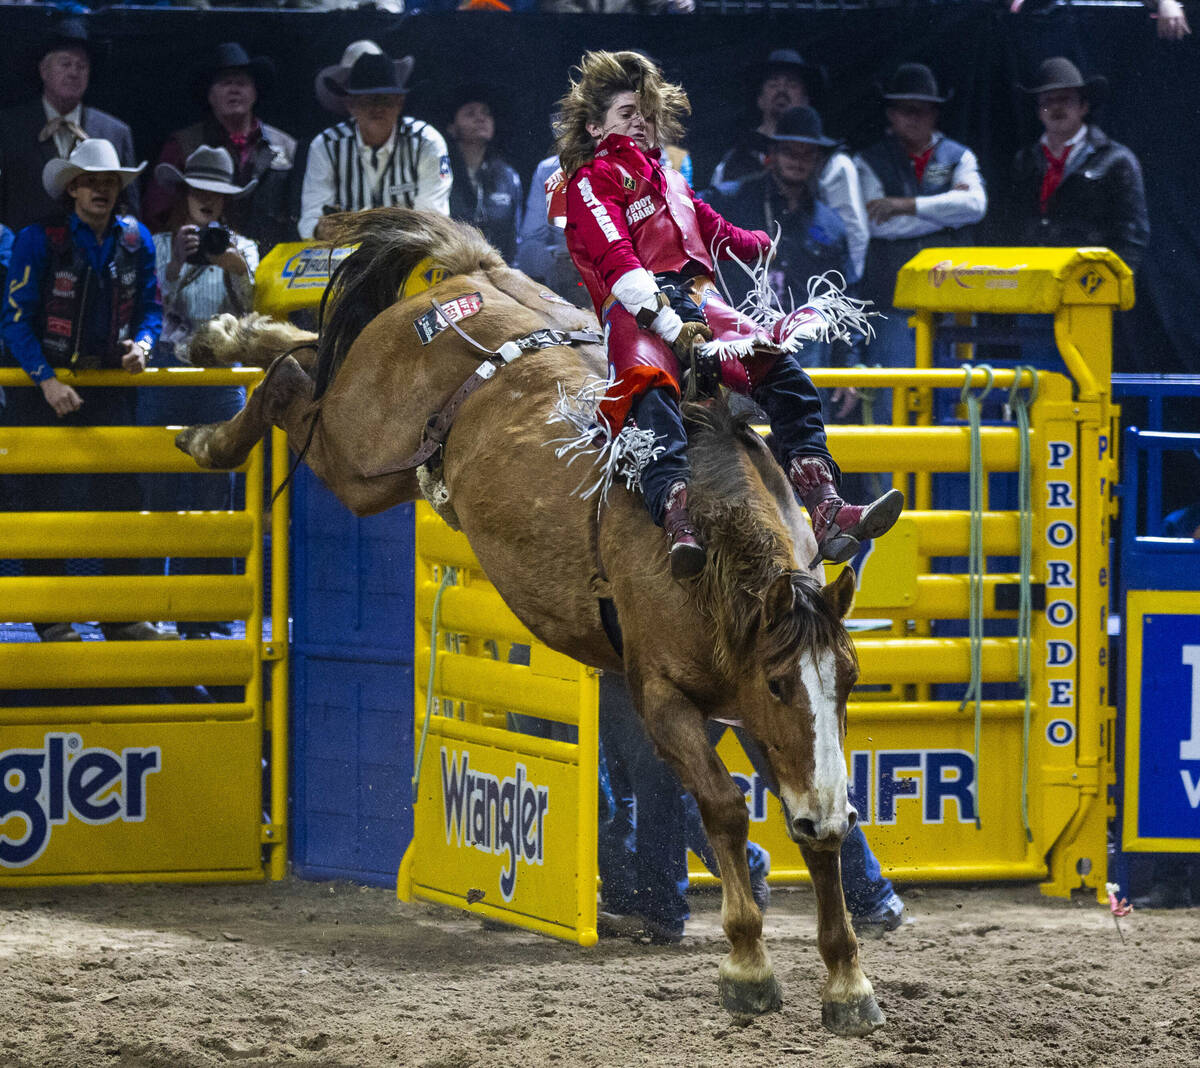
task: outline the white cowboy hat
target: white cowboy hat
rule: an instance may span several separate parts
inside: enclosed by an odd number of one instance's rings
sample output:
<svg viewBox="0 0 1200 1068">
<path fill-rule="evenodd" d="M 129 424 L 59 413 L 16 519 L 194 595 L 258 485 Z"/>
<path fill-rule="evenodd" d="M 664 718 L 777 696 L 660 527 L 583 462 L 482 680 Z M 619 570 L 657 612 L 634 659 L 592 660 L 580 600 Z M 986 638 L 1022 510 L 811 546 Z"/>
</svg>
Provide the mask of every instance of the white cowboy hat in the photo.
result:
<svg viewBox="0 0 1200 1068">
<path fill-rule="evenodd" d="M 382 48 L 374 40 L 362 39 L 351 43 L 344 51 L 339 63 L 325 67 L 318 71 L 315 80 L 315 93 L 320 104 L 327 110 L 335 114 L 345 116 L 349 114 L 345 96 L 337 94 L 328 87 L 327 80 L 344 87 L 351 68 L 362 55 L 384 55 Z M 397 79 L 403 83 L 405 73 L 401 68 L 402 60 L 396 60 Z"/>
<path fill-rule="evenodd" d="M 188 156 L 182 173 L 174 166 L 168 163 L 158 163 L 154 173 L 155 179 L 163 186 L 173 186 L 183 183 L 191 188 L 220 193 L 235 199 L 253 191 L 259 179 L 252 179 L 245 187 L 233 184 L 234 170 L 232 157 L 226 148 L 201 145 Z"/>
<path fill-rule="evenodd" d="M 91 138 L 80 142 L 72 151 L 67 159 L 56 158 L 47 162 L 42 173 L 43 186 L 48 195 L 55 199 L 59 198 L 73 179 L 83 173 L 114 173 L 118 175 L 122 189 L 129 185 L 146 166 L 145 160 L 135 168 L 123 167 L 115 148 L 107 139 Z"/>
</svg>

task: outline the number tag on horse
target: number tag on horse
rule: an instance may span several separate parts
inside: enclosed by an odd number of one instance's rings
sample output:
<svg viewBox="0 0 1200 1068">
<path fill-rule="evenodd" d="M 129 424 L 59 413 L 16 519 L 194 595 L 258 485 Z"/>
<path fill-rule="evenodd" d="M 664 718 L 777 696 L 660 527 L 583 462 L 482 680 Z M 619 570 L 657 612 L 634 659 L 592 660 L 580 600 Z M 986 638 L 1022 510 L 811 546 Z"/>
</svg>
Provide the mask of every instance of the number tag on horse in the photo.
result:
<svg viewBox="0 0 1200 1068">
<path fill-rule="evenodd" d="M 483 304 L 482 294 L 478 292 L 471 294 L 466 294 L 448 301 L 442 302 L 442 307 L 451 321 L 458 322 L 479 312 Z M 439 334 L 448 328 L 449 324 L 436 309 L 432 308 L 412 323 L 423 345 L 427 345 Z"/>
</svg>

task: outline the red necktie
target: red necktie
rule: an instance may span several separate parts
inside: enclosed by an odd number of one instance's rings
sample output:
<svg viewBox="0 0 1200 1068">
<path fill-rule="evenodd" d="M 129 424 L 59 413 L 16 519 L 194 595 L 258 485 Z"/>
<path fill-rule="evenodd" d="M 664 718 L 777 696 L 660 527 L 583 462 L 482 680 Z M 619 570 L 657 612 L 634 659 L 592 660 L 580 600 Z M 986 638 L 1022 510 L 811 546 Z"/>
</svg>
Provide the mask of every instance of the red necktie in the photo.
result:
<svg viewBox="0 0 1200 1068">
<path fill-rule="evenodd" d="M 257 125 L 246 134 L 227 134 L 228 140 L 236 155 L 238 172 L 245 165 L 252 149 L 261 136 L 261 126 Z"/>
<path fill-rule="evenodd" d="M 1073 147 L 1068 145 L 1060 158 L 1056 157 L 1044 143 L 1041 147 L 1047 166 L 1042 182 L 1039 197 L 1040 210 L 1043 215 L 1047 213 L 1049 200 L 1063 180 L 1064 169 Z"/>
<path fill-rule="evenodd" d="M 923 180 L 923 175 L 933 153 L 934 146 L 930 145 L 924 152 L 917 154 L 910 154 L 910 158 L 918 184 Z"/>
</svg>

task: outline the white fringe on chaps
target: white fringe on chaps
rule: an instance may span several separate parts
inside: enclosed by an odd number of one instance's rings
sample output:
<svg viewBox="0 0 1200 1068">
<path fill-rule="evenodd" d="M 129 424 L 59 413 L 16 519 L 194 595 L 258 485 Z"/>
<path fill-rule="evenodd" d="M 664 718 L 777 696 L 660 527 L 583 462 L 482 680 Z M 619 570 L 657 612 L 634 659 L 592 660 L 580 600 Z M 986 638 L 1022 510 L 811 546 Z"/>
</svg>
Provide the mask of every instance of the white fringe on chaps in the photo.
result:
<svg viewBox="0 0 1200 1068">
<path fill-rule="evenodd" d="M 630 490 L 640 489 L 642 470 L 665 450 L 650 429 L 640 429 L 631 422 L 614 435 L 599 411 L 615 381 L 592 376 L 574 395 L 568 395 L 560 382 L 558 389 L 559 397 L 546 424 L 564 423 L 575 432 L 575 436 L 553 439 L 545 444 L 556 446 L 555 455 L 559 458 L 569 455 L 568 466 L 582 457 L 590 458 L 591 474 L 585 476 L 573 493 L 584 499 L 599 493 L 598 508 L 604 504 L 613 481 L 620 478 Z M 584 488 L 592 474 L 596 474 L 595 480 Z"/>
</svg>

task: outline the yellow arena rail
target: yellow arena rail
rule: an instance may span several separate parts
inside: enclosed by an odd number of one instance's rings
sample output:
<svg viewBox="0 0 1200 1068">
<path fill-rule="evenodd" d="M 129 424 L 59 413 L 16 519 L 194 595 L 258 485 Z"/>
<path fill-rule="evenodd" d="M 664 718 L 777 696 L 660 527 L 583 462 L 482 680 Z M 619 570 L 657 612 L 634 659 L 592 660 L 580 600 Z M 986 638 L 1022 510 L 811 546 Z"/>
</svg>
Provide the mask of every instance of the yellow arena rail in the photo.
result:
<svg viewBox="0 0 1200 1068">
<path fill-rule="evenodd" d="M 9 696 L 0 711 L 0 802 L 0 886 L 126 881 L 236 881 L 283 878 L 286 872 L 288 768 L 288 496 L 281 493 L 269 510 L 273 546 L 268 564 L 264 550 L 267 447 L 258 445 L 243 468 L 247 489 L 243 510 L 224 512 L 0 512 L 0 535 L 6 559 L 86 558 L 240 557 L 245 565 L 241 575 L 0 577 L 0 613 L 6 621 L 244 620 L 244 639 L 147 642 L 0 643 L 0 683 Z M 0 475 L 196 472 L 198 468 L 172 444 L 178 427 L 2 427 L 0 431 Z M 260 370 L 153 369 L 135 378 L 112 371 L 59 375 L 74 385 L 151 388 L 256 387 Z M 212 701 L 122 702 L 121 688 L 171 687 L 186 695 L 201 686 L 231 688 L 235 696 Z M 286 437 L 277 430 L 272 436 L 270 489 L 280 485 L 287 469 Z M 32 388 L 23 371 L 0 369 L 0 387 Z M 270 777 L 264 785 L 263 759 L 269 753 Z M 269 565 L 271 598 L 265 602 Z"/>
</svg>

